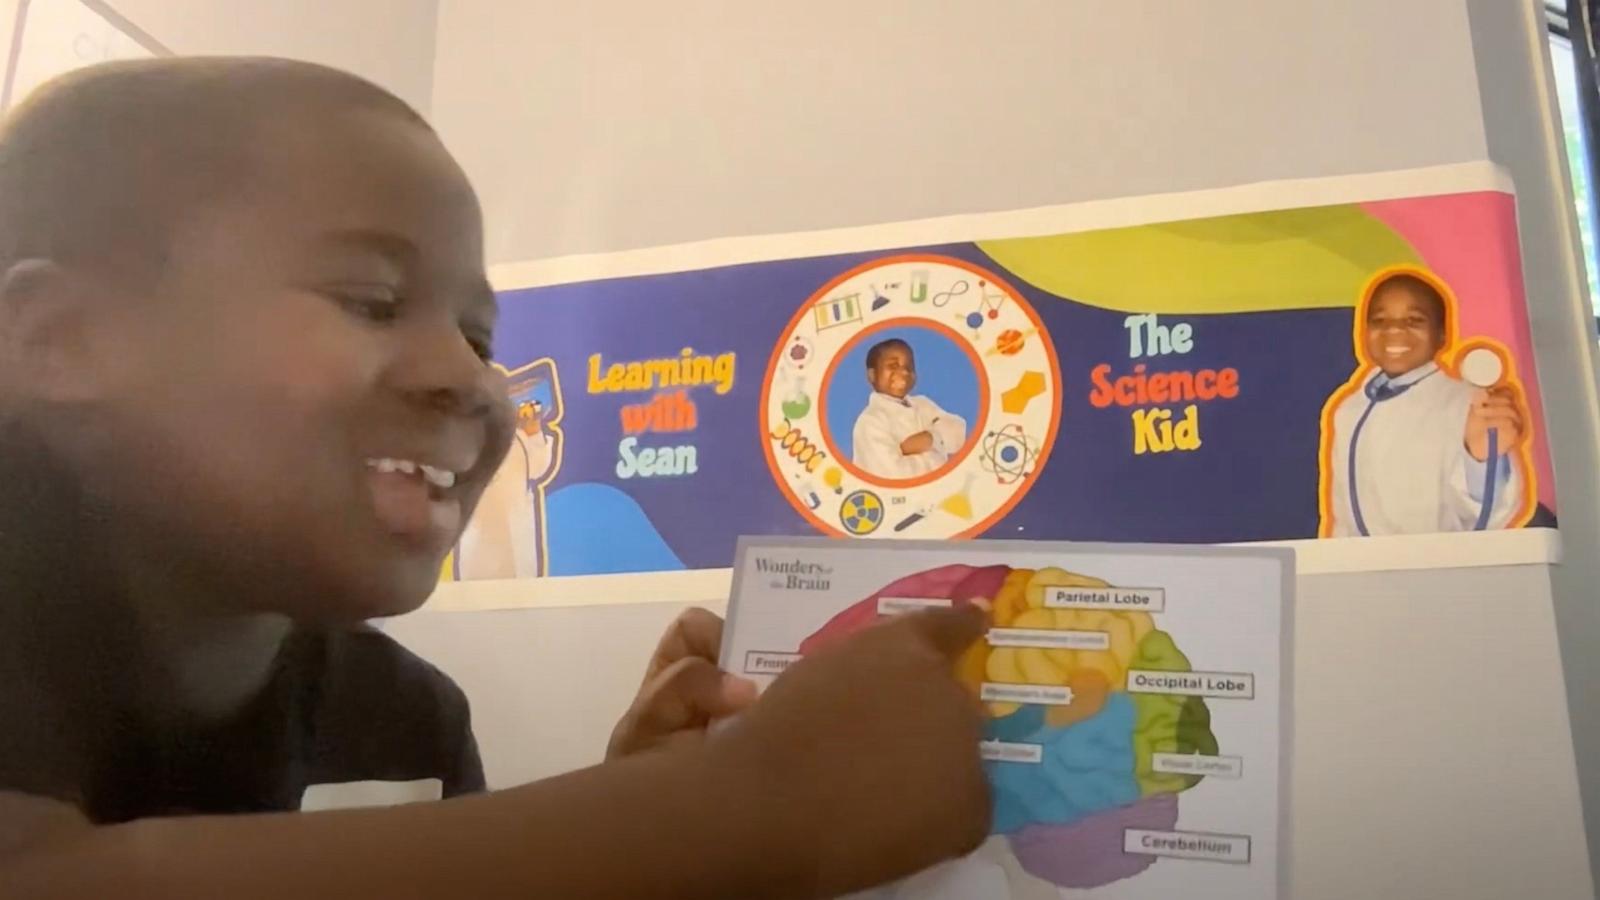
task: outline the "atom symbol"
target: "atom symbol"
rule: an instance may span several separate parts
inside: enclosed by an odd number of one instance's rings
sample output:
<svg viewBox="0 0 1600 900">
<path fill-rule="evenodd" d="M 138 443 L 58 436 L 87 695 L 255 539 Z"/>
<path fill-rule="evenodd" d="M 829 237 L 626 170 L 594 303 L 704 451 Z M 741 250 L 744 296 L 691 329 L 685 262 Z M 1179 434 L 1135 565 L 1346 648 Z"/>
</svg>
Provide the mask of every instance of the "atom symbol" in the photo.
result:
<svg viewBox="0 0 1600 900">
<path fill-rule="evenodd" d="M 982 443 L 980 463 L 983 469 L 995 475 L 998 484 L 1005 485 L 1016 483 L 1029 475 L 1038 455 L 1037 444 L 1025 434 L 1020 424 L 1011 423 L 996 431 L 991 431 L 986 434 Z"/>
</svg>

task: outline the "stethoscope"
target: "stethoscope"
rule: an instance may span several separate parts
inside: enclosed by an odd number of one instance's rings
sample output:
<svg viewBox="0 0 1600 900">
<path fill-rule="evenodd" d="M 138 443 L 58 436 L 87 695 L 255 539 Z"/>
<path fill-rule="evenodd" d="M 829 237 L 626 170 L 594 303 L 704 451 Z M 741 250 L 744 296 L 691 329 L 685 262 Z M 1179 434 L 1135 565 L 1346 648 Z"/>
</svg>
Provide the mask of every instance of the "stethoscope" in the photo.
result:
<svg viewBox="0 0 1600 900">
<path fill-rule="evenodd" d="M 1363 391 L 1369 402 L 1352 432 L 1347 462 L 1347 471 L 1353 519 L 1360 536 L 1370 536 L 1361 511 L 1356 473 L 1356 458 L 1358 442 L 1362 429 L 1372 412 L 1379 404 L 1399 396 L 1439 372 L 1435 369 L 1412 382 L 1402 385 L 1375 378 L 1364 384 Z M 1505 367 L 1499 355 L 1489 348 L 1480 346 L 1469 349 L 1458 358 L 1457 370 L 1462 380 L 1479 388 L 1488 389 L 1498 385 L 1504 377 Z M 1490 428 L 1487 433 L 1487 448 L 1484 485 L 1480 512 L 1473 529 L 1477 531 L 1486 530 L 1494 505 L 1499 462 L 1498 429 Z"/>
</svg>

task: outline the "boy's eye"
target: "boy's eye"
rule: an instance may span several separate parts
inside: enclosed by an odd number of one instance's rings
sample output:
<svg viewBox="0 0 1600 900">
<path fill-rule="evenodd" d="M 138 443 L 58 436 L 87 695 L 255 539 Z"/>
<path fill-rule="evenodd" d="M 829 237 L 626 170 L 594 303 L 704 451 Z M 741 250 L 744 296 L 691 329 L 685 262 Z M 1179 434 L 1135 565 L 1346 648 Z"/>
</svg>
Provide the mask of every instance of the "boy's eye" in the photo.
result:
<svg viewBox="0 0 1600 900">
<path fill-rule="evenodd" d="M 1411 329 L 1418 329 L 1426 327 L 1430 322 L 1424 317 L 1408 317 L 1403 319 L 1391 318 L 1374 318 L 1369 320 L 1369 326 L 1376 329 L 1395 327 Z"/>
<path fill-rule="evenodd" d="M 466 332 L 464 335 L 469 345 L 482 361 L 486 363 L 492 361 L 492 337 L 480 334 Z"/>
<path fill-rule="evenodd" d="M 401 305 L 401 298 L 395 289 L 381 285 L 345 285 L 326 289 L 330 296 L 351 312 L 375 322 L 388 322 L 396 319 Z"/>
</svg>

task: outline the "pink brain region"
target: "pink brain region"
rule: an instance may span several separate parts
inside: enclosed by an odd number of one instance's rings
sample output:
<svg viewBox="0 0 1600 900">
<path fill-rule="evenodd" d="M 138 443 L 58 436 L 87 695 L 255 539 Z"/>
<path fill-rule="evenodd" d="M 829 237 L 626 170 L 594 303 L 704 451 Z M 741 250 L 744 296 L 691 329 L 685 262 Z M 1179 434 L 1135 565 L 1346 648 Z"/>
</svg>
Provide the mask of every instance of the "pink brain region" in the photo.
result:
<svg viewBox="0 0 1600 900">
<path fill-rule="evenodd" d="M 964 604 L 978 598 L 993 598 L 1009 572 L 1009 567 L 995 567 L 977 568 L 960 564 L 930 570 L 895 581 L 867 598 L 842 611 L 800 644 L 799 650 L 802 655 L 815 652 L 829 643 L 870 625 L 880 619 L 879 602 L 883 599 L 934 599 L 949 600 L 956 604 Z"/>
<path fill-rule="evenodd" d="M 1180 794 L 1196 786 L 1202 776 L 1163 774 L 1154 765 L 1155 753 L 1217 755 L 1219 751 L 1206 704 L 1201 698 L 1128 692 L 1128 670 L 1191 671 L 1188 659 L 1148 612 L 1047 607 L 1045 593 L 1052 587 L 1110 588 L 1105 581 L 1056 568 L 1028 569 L 950 565 L 902 577 L 837 614 L 799 645 L 803 655 L 892 614 L 928 605 L 963 605 L 981 597 L 993 603 L 993 628 L 1008 630 L 1008 636 L 1054 630 L 1104 634 L 1103 649 L 1067 649 L 1047 639 L 1034 646 L 994 640 L 979 642 L 958 662 L 958 676 L 988 703 L 986 764 L 995 799 L 992 833 L 1009 844 L 1020 872 L 1061 888 L 1092 888 L 1135 876 L 1157 862 L 1156 856 L 1124 852 L 1125 829 L 1171 830 L 1177 826 Z M 987 693 L 996 686 L 1038 688 L 1051 702 L 1014 702 Z"/>
</svg>

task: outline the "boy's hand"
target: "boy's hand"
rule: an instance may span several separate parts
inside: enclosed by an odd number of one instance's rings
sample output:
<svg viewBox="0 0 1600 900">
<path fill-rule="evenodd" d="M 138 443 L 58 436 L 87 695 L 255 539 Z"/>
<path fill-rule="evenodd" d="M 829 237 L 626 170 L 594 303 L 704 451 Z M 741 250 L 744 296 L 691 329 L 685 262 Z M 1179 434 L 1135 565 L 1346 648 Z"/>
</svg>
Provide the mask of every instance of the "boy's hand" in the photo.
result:
<svg viewBox="0 0 1600 900">
<path fill-rule="evenodd" d="M 648 665 L 639 693 L 614 730 L 605 755 L 608 760 L 669 744 L 701 739 L 711 721 L 737 713 L 755 701 L 758 692 L 753 682 L 720 671 L 716 664 L 724 625 L 721 618 L 705 609 L 691 608 L 680 615 L 664 634 Z"/>
<path fill-rule="evenodd" d="M 990 794 L 978 751 L 984 719 L 977 698 L 954 678 L 955 660 L 985 632 L 987 614 L 972 606 L 907 614 L 870 628 L 797 663 L 767 689 L 761 701 L 708 743 L 720 772 L 738 786 L 746 806 L 769 830 L 775 863 L 818 896 L 834 896 L 890 881 L 977 848 L 988 834 Z"/>
<path fill-rule="evenodd" d="M 1497 429 L 1498 453 L 1507 453 L 1521 441 L 1523 430 L 1523 418 L 1514 388 L 1504 385 L 1476 393 L 1470 407 L 1464 435 L 1464 445 L 1472 458 L 1480 462 L 1486 461 L 1488 454 L 1488 429 Z"/>
<path fill-rule="evenodd" d="M 918 455 L 933 449 L 933 437 L 929 431 L 921 431 L 911 436 L 900 444 L 902 454 L 906 456 Z"/>
</svg>

